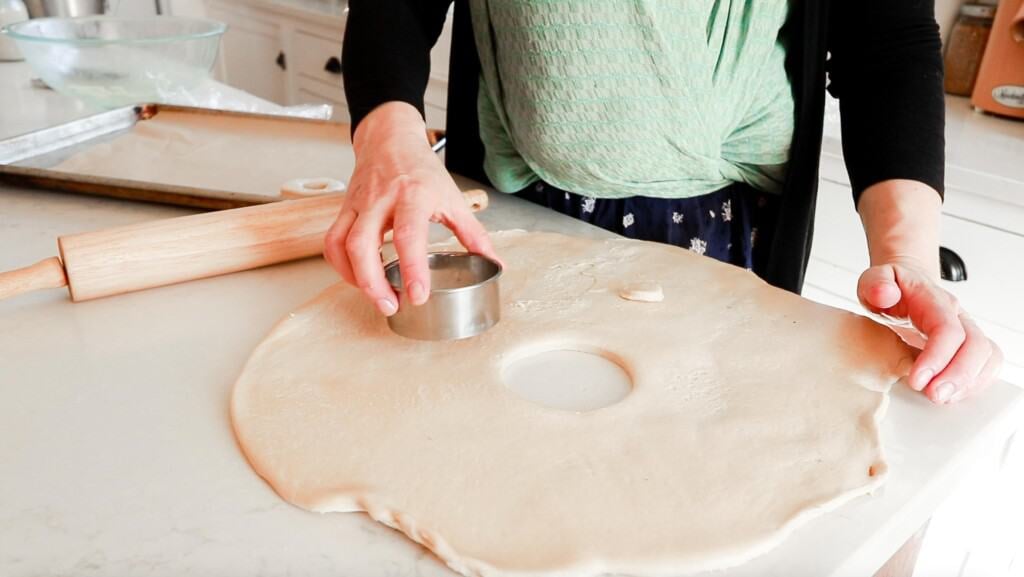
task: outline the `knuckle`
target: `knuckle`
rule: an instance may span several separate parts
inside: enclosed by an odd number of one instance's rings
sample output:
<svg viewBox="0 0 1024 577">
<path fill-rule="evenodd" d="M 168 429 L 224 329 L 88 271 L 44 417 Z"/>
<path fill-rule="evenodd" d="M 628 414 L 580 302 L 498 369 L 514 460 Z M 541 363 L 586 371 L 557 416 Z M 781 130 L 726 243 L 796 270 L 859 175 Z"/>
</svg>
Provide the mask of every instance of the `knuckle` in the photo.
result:
<svg viewBox="0 0 1024 577">
<path fill-rule="evenodd" d="M 363 180 L 358 180 L 354 177 L 347 187 L 342 203 L 342 211 L 355 209 L 366 203 L 367 197 L 371 196 L 372 192 L 377 188 L 372 183 L 368 183 Z"/>
<path fill-rule="evenodd" d="M 328 261 L 333 263 L 340 260 L 343 256 L 342 246 L 338 235 L 328 235 L 324 237 L 323 254 Z"/>
<path fill-rule="evenodd" d="M 947 337 L 952 341 L 958 344 L 962 344 L 967 338 L 967 332 L 964 326 L 959 322 L 952 322 L 947 325 L 946 332 Z"/>
<path fill-rule="evenodd" d="M 324 238 L 324 251 L 325 255 L 330 255 L 336 251 L 341 245 L 341 236 L 339 231 L 333 226 L 326 234 Z"/>
<path fill-rule="evenodd" d="M 367 251 L 370 245 L 369 240 L 365 235 L 357 234 L 350 234 L 345 240 L 344 245 L 347 252 L 351 255 L 359 254 Z"/>
<path fill-rule="evenodd" d="M 341 269 L 340 263 L 338 258 L 337 249 L 332 245 L 325 245 L 323 253 L 323 256 L 326 261 L 331 264 L 332 267 L 340 271 Z"/>
<path fill-rule="evenodd" d="M 403 198 L 414 194 L 420 190 L 420 184 L 418 180 L 408 175 L 399 175 L 392 180 L 389 186 L 389 189 L 398 196 Z"/>
<path fill-rule="evenodd" d="M 358 288 L 365 296 L 374 301 L 378 300 L 379 296 L 376 286 L 371 283 L 356 283 Z"/>
<path fill-rule="evenodd" d="M 414 281 L 424 281 L 426 275 L 422 269 L 412 266 L 414 267 L 409 267 L 401 273 L 402 279 L 402 284 L 407 286 Z"/>
<path fill-rule="evenodd" d="M 393 237 L 396 243 L 405 243 L 412 240 L 415 240 L 418 234 L 419 228 L 417 225 L 407 222 L 396 223 L 393 229 Z"/>
</svg>

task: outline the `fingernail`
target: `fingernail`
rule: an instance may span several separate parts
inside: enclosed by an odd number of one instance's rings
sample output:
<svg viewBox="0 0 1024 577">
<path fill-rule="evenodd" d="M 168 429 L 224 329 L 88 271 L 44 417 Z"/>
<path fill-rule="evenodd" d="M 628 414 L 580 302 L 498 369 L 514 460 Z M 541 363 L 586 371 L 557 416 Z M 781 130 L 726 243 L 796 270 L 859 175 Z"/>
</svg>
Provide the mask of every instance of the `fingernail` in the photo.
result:
<svg viewBox="0 0 1024 577">
<path fill-rule="evenodd" d="M 397 307 L 394 302 L 386 298 L 382 298 L 377 301 L 376 305 L 380 312 L 386 316 L 391 316 L 397 312 Z"/>
<path fill-rule="evenodd" d="M 408 292 L 411 300 L 414 305 L 418 306 L 424 303 L 427 299 L 426 291 L 420 282 L 417 281 L 410 284 L 408 288 Z"/>
<path fill-rule="evenodd" d="M 923 390 L 931 380 L 935 374 L 933 370 L 929 369 L 924 369 L 918 373 L 912 384 L 912 388 L 917 391 Z"/>
<path fill-rule="evenodd" d="M 949 401 L 955 393 L 956 389 L 953 383 L 948 382 L 944 382 L 936 387 L 935 394 L 935 398 L 938 403 L 945 403 Z"/>
</svg>

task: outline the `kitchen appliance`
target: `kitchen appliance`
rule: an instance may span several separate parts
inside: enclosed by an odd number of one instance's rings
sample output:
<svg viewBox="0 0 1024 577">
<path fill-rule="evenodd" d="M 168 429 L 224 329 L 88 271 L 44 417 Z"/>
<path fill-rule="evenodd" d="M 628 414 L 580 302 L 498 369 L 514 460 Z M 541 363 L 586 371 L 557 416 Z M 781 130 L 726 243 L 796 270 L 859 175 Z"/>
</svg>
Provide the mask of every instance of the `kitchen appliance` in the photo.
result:
<svg viewBox="0 0 1024 577">
<path fill-rule="evenodd" d="M 25 0 L 29 15 L 33 18 L 58 17 L 78 17 L 99 15 L 104 13 L 105 0 Z"/>
<path fill-rule="evenodd" d="M 282 201 L 235 209 L 204 213 L 64 236 L 57 239 L 60 256 L 48 258 L 28 267 L 0 273 L 0 299 L 40 289 L 67 287 L 73 301 L 81 301 L 251 269 L 322 254 L 325 232 L 337 217 L 344 195 L 326 195 L 319 197 Z M 468 207 L 475 212 L 486 208 L 488 201 L 486 191 L 477 189 L 462 192 Z"/>
<path fill-rule="evenodd" d="M 385 267 L 385 276 L 399 298 L 398 311 L 387 318 L 388 325 L 396 334 L 419 340 L 452 340 L 466 338 L 482 333 L 499 321 L 501 308 L 499 284 L 502 268 L 500 264 L 478 254 L 462 252 L 438 252 L 427 255 L 431 281 L 430 295 L 426 303 L 418 306 L 412 305 L 404 288 L 398 261 L 393 261 Z"/>
<path fill-rule="evenodd" d="M 981 63 L 971 101 L 975 108 L 1000 115 L 1024 119 L 1024 0 L 1002 0 L 998 7 L 984 55 Z"/>
<path fill-rule="evenodd" d="M 38 18 L 8 26 L 4 32 L 15 41 L 34 71 L 50 87 L 101 108 L 111 108 L 143 102 L 159 102 L 192 88 L 208 78 L 217 54 L 221 36 L 227 28 L 223 23 L 207 20 L 167 16 L 132 18 L 105 16 L 91 16 L 79 18 Z"/>
</svg>

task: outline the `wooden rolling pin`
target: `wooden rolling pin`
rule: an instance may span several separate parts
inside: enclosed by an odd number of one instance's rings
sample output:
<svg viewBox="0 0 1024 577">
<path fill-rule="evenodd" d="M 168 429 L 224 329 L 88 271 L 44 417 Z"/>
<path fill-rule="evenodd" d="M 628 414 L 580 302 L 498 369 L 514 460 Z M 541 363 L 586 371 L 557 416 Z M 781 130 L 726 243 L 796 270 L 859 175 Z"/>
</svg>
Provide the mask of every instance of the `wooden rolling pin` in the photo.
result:
<svg viewBox="0 0 1024 577">
<path fill-rule="evenodd" d="M 27 267 L 0 274 L 0 299 L 40 289 L 68 286 L 72 301 L 81 301 L 250 269 L 322 254 L 324 235 L 340 211 L 343 195 L 322 196 L 198 214 L 61 237 L 57 239 L 60 257 L 52 257 Z M 463 192 L 466 202 L 474 212 L 485 209 L 488 203 L 486 191 L 476 189 Z"/>
</svg>

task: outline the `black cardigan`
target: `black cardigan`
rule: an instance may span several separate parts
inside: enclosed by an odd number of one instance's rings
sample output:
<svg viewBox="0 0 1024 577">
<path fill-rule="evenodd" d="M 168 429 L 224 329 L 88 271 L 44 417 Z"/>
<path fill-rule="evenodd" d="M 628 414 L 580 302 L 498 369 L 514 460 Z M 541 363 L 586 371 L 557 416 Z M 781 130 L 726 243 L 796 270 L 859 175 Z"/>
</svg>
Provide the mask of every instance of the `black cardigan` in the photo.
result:
<svg viewBox="0 0 1024 577">
<path fill-rule="evenodd" d="M 840 103 L 844 155 L 856 199 L 871 184 L 894 178 L 918 180 L 942 193 L 944 173 L 944 111 L 941 50 L 933 3 L 925 0 L 794 0 L 782 34 L 787 46 L 786 68 L 792 84 L 796 108 L 796 121 L 788 175 L 782 194 L 782 205 L 766 274 L 768 283 L 799 293 L 811 248 L 827 74 L 829 91 Z M 344 82 L 353 129 L 376 105 L 393 100 L 408 102 L 421 110 L 430 67 L 429 52 L 439 36 L 452 0 L 350 0 L 343 51 Z M 452 171 L 487 183 L 482 167 L 483 155 L 476 109 L 480 69 L 466 0 L 455 0 L 448 100 L 446 165 Z"/>
</svg>

